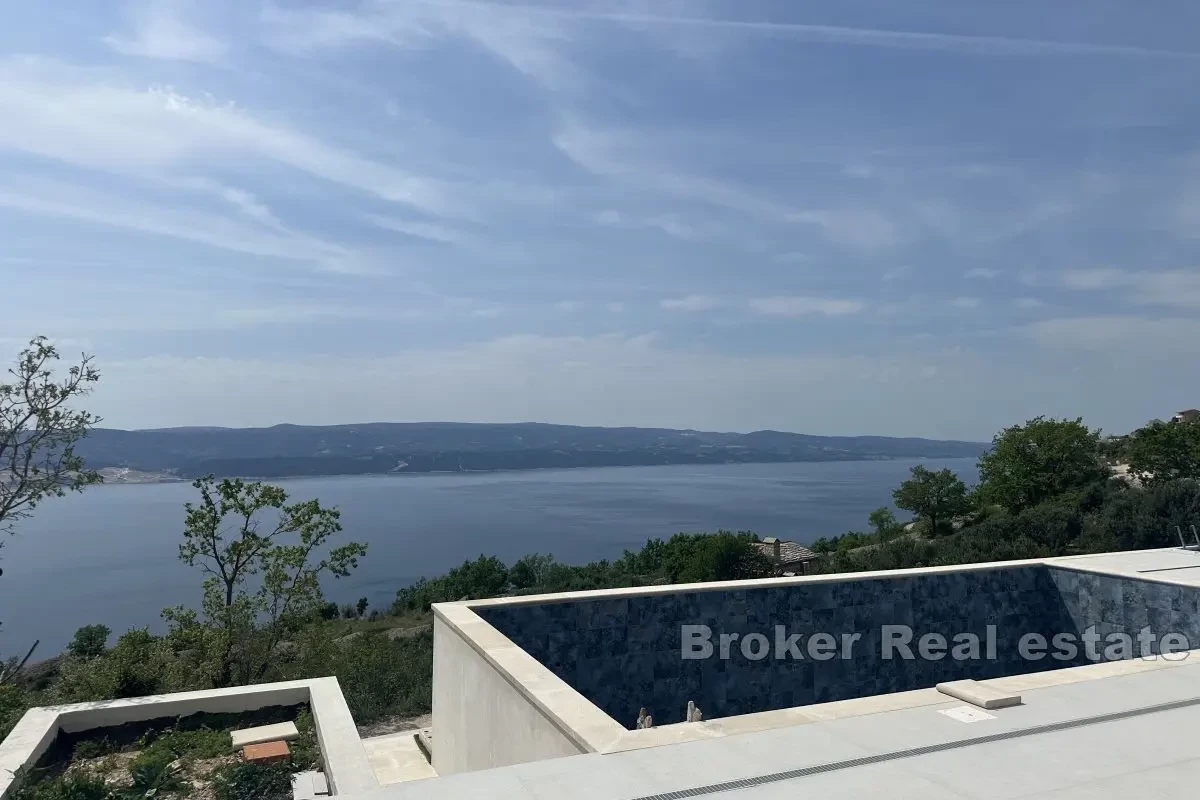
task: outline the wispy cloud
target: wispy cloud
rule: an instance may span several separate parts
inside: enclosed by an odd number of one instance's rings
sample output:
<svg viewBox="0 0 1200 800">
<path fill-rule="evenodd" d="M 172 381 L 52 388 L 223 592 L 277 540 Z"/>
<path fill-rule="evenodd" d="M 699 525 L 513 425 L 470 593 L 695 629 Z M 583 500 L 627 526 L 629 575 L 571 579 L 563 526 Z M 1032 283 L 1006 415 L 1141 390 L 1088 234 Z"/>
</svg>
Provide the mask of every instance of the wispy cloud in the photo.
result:
<svg viewBox="0 0 1200 800">
<path fill-rule="evenodd" d="M 1072 270 L 1061 273 L 1062 284 L 1071 289 L 1092 291 L 1120 289 L 1137 303 L 1187 309 L 1200 309 L 1200 270 L 1174 270 L 1156 271 L 1124 270 L 1112 268 L 1098 268 L 1083 270 Z"/>
<path fill-rule="evenodd" d="M 842 26 L 807 24 L 797 22 L 749 20 L 681 15 L 594 11 L 551 11 L 539 9 L 542 15 L 555 15 L 574 19 L 616 22 L 643 26 L 652 25 L 716 29 L 724 31 L 786 37 L 797 41 L 858 46 L 928 50 L 980 55 L 1019 56 L 1048 55 L 1111 56 L 1191 60 L 1200 58 L 1200 53 L 1182 50 L 1164 49 L 1105 43 L 1061 41 L 1032 38 L 961 34 L 946 32 L 911 31 Z M 478 3 L 462 3 L 475 8 L 483 7 Z"/>
<path fill-rule="evenodd" d="M 203 211 L 131 202 L 119 196 L 76 185 L 38 179 L 10 180 L 0 190 L 0 206 L 27 214 L 56 217 L 174 239 L 252 255 L 307 262 L 335 269 L 348 268 L 355 260 L 355 254 L 345 247 L 304 236 L 276 233 L 249 226 Z"/>
<path fill-rule="evenodd" d="M 444 243 L 455 243 L 461 240 L 461 233 L 448 226 L 427 221 L 409 220 L 368 214 L 367 219 L 377 226 L 413 237 Z"/>
<path fill-rule="evenodd" d="M 1054 349 L 1078 349 L 1112 353 L 1138 353 L 1142 358 L 1151 359 L 1158 355 L 1195 352 L 1195 342 L 1200 340 L 1200 320 L 1176 318 L 1152 318 L 1124 315 L 1095 315 L 1044 320 L 1032 323 L 1021 329 L 1024 334 L 1044 347 Z"/>
<path fill-rule="evenodd" d="M 283 125 L 264 122 L 230 104 L 222 104 L 205 97 L 191 97 L 169 89 L 134 89 L 62 64 L 38 60 L 0 60 L 0 115 L 6 122 L 0 129 L 0 149 L 17 150 L 87 167 L 111 170 L 143 170 L 171 165 L 189 166 L 209 155 L 233 152 L 269 159 L 320 178 L 393 201 L 439 213 L 453 211 L 453 204 L 434 182 L 327 144 Z"/>
<path fill-rule="evenodd" d="M 827 210 L 810 210 L 792 214 L 791 218 L 797 222 L 817 226 L 828 240 L 837 245 L 859 252 L 872 252 L 895 246 L 903 240 L 904 230 L 900 225 L 877 210 L 866 208 L 844 208 Z"/>
<path fill-rule="evenodd" d="M 748 303 L 749 309 L 755 314 L 767 316 L 796 317 L 811 315 L 841 316 L 859 313 L 866 308 L 866 303 L 860 300 L 850 299 L 839 299 L 801 296 L 774 296 L 754 299 Z"/>
<path fill-rule="evenodd" d="M 684 297 L 672 298 L 667 298 L 660 301 L 660 308 L 670 311 L 701 312 L 711 310 L 718 307 L 719 301 L 711 296 L 701 295 L 689 295 Z"/>
<path fill-rule="evenodd" d="M 975 267 L 966 271 L 965 276 L 968 279 L 990 280 L 994 279 L 1000 275 L 1001 271 L 993 268 Z"/>
<path fill-rule="evenodd" d="M 955 308 L 965 310 L 975 309 L 979 308 L 981 304 L 981 300 L 977 297 L 965 296 L 962 296 L 951 299 L 950 305 Z"/>
<path fill-rule="evenodd" d="M 566 54 L 572 39 L 569 29 L 563 23 L 568 19 L 558 15 L 533 13 L 521 6 L 417 1 L 413 2 L 369 2 L 350 10 L 309 9 L 297 10 L 268 5 L 261 15 L 268 43 L 292 52 L 343 47 L 363 42 L 381 43 L 404 48 L 425 47 L 435 38 L 460 37 L 470 41 L 544 87 L 554 90 L 576 88 L 586 79 Z"/>
<path fill-rule="evenodd" d="M 136 5 L 128 14 L 132 32 L 109 35 L 103 39 L 113 50 L 126 55 L 158 59 L 216 63 L 226 55 L 227 47 L 224 42 L 190 25 L 182 16 L 182 12 L 177 3 L 165 2 L 148 2 Z"/>
<path fill-rule="evenodd" d="M 552 140 L 561 153 L 588 172 L 626 184 L 756 217 L 783 222 L 794 221 L 795 210 L 732 183 L 674 169 L 669 163 L 640 151 L 637 135 L 629 132 L 602 131 L 578 122 L 571 122 L 557 130 Z"/>
</svg>

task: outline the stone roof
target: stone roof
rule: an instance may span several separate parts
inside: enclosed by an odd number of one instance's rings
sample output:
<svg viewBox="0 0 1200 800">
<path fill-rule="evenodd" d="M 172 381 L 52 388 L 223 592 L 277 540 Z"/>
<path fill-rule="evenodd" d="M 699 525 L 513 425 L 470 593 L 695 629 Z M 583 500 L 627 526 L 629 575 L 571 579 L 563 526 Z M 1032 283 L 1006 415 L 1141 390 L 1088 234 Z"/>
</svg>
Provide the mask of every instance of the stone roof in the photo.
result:
<svg viewBox="0 0 1200 800">
<path fill-rule="evenodd" d="M 786 540 L 780 540 L 780 563 L 786 564 L 796 562 L 813 560 L 819 557 L 817 553 L 795 542 Z M 774 558 L 773 541 L 754 542 L 754 547 L 768 557 Z"/>
</svg>

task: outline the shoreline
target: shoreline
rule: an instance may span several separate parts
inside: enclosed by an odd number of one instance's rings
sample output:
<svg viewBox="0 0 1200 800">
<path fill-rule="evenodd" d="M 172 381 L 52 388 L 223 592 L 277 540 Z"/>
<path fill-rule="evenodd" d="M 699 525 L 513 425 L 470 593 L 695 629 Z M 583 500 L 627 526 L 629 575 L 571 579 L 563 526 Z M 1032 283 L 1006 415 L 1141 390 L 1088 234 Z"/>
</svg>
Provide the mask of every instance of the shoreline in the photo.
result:
<svg viewBox="0 0 1200 800">
<path fill-rule="evenodd" d="M 635 468 L 688 467 L 720 467 L 769 464 L 831 464 L 974 459 L 972 456 L 920 456 L 906 457 L 883 456 L 825 459 L 754 460 L 719 462 L 675 462 L 659 464 L 623 464 L 521 467 L 486 469 L 401 471 L 375 472 L 341 472 L 266 476 L 246 475 L 221 475 L 217 477 L 253 481 L 288 481 L 342 477 L 362 477 L 395 478 L 428 476 L 481 475 L 557 471 L 624 469 Z M 165 473 L 145 472 L 123 467 L 101 467 L 96 469 L 104 477 L 100 486 L 124 486 L 181 483 L 189 483 L 201 476 L 184 477 Z M 135 474 L 131 476 L 105 474 L 111 469 Z"/>
</svg>

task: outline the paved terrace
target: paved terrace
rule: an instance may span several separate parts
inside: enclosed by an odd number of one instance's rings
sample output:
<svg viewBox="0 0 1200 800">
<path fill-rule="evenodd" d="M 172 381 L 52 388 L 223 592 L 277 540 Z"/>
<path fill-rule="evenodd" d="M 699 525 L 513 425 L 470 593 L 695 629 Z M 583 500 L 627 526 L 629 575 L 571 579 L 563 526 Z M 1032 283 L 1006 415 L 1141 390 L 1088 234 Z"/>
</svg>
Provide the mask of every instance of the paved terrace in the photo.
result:
<svg viewBox="0 0 1200 800">
<path fill-rule="evenodd" d="M 830 800 L 871 797 L 945 799 L 1192 797 L 1200 778 L 1200 663 L 1139 662 L 1138 672 L 1128 673 L 1128 661 L 990 681 L 989 686 L 1023 693 L 1024 705 L 986 712 L 951 699 L 933 689 L 907 693 L 903 700 L 914 707 L 826 720 L 814 719 L 783 728 L 613 753 L 580 755 L 390 786 L 354 797 L 363 800 L 658 800 L 687 797 L 741 798 L 752 799 L 815 797 Z"/>
</svg>

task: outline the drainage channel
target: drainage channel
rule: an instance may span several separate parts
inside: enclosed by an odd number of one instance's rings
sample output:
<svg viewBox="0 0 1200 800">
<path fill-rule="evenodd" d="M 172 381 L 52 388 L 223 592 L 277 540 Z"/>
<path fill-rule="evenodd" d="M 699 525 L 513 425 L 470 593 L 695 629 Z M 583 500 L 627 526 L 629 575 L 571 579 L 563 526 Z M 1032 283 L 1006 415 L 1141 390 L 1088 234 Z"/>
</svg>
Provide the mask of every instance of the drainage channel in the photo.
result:
<svg viewBox="0 0 1200 800">
<path fill-rule="evenodd" d="M 1200 697 L 1151 706 L 1143 708 L 1036 726 L 1028 728 L 896 751 L 767 774 L 748 778 L 639 797 L 633 800 L 680 800 L 734 790 L 752 788 L 769 784 L 857 767 L 881 763 L 1040 734 L 1057 732 L 1200 705 Z"/>
</svg>

